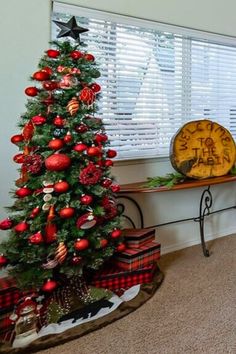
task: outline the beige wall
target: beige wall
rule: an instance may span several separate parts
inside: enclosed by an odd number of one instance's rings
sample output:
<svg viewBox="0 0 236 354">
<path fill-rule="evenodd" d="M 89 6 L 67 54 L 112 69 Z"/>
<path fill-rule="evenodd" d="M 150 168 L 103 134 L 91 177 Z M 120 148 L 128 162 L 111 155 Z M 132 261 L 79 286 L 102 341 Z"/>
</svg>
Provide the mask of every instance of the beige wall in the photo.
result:
<svg viewBox="0 0 236 354">
<path fill-rule="evenodd" d="M 18 150 L 9 142 L 10 136 L 18 132 L 16 125 L 19 115 L 25 111 L 26 98 L 23 92 L 29 84 L 28 78 L 36 69 L 39 59 L 44 51 L 49 47 L 50 33 L 50 16 L 51 2 L 47 0 L 8 0 L 2 2 L 0 15 L 1 43 L 0 70 L 1 75 L 0 96 L 1 103 L 0 108 L 1 125 L 0 134 L 0 164 L 1 168 L 0 181 L 0 219 L 6 216 L 3 206 L 11 205 L 9 193 L 18 174 L 11 158 Z M 107 0 L 69 0 L 68 3 L 152 20 L 228 35 L 236 36 L 236 27 L 235 20 L 236 4 L 234 0 L 219 1 L 207 0 L 147 0 L 143 2 L 135 0 L 119 0 L 115 1 Z M 146 225 L 162 222 L 174 219 L 197 216 L 198 206 L 201 190 L 182 192 L 172 192 L 156 195 L 150 195 L 145 197 L 137 196 L 145 211 Z M 120 183 L 124 183 L 143 180 L 149 176 L 162 175 L 171 170 L 168 158 L 161 160 L 138 161 L 119 164 L 112 171 Z M 161 228 L 157 231 L 158 237 L 166 251 L 190 245 L 199 242 L 198 225 L 193 223 L 182 223 L 174 226 Z M 212 238 L 232 232 L 236 229 L 236 222 L 232 212 L 227 212 L 210 218 L 206 226 L 207 237 Z M 235 187 L 231 185 L 215 187 L 213 191 L 216 198 L 216 207 L 221 208 L 233 204 L 235 200 Z"/>
</svg>

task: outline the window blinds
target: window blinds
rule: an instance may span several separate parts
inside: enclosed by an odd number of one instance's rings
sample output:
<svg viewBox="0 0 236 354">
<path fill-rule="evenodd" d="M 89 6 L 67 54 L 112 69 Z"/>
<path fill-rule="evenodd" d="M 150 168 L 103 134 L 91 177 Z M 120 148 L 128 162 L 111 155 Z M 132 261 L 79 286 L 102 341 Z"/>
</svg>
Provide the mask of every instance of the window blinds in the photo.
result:
<svg viewBox="0 0 236 354">
<path fill-rule="evenodd" d="M 80 36 L 87 45 L 87 50 L 95 56 L 100 68 L 101 76 L 98 81 L 102 88 L 98 114 L 103 120 L 112 147 L 118 151 L 118 160 L 126 159 L 163 156 L 168 154 L 169 147 L 171 138 L 182 125 L 189 120 L 202 119 L 210 119 L 223 125 L 230 130 L 232 134 L 236 137 L 236 45 L 234 39 L 178 27 L 87 9 L 61 3 L 53 2 L 53 19 L 67 22 L 72 15 L 76 17 L 79 25 L 90 30 Z M 52 38 L 55 39 L 59 29 L 52 21 Z"/>
</svg>

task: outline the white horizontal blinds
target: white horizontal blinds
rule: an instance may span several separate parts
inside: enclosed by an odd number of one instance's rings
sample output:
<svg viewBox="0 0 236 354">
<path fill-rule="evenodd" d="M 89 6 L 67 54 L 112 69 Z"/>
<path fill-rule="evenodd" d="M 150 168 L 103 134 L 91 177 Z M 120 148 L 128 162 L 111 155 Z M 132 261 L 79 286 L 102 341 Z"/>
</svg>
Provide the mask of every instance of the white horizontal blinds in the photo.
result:
<svg viewBox="0 0 236 354">
<path fill-rule="evenodd" d="M 204 117 L 209 118 L 223 125 L 230 130 L 233 135 L 236 136 L 236 52 L 236 48 L 228 46 L 220 45 L 205 42 L 196 41 L 192 41 L 192 59 L 191 82 L 191 117 L 195 119 Z"/>
<path fill-rule="evenodd" d="M 77 7 L 60 3 L 54 3 L 54 19 L 66 21 L 74 14 L 79 24 L 90 30 L 81 35 L 81 39 L 88 45 L 88 51 L 95 55 L 100 67 L 101 75 L 98 81 L 102 87 L 102 94 L 99 103 L 99 113 L 104 122 L 112 147 L 118 150 L 118 159 L 159 156 L 168 153 L 171 138 L 183 123 L 189 120 L 207 118 L 218 121 L 236 133 L 236 124 L 233 123 L 236 117 L 236 105 L 234 106 L 236 90 L 235 84 L 236 50 L 228 39 L 229 45 L 222 45 L 223 37 L 219 38 L 221 45 L 205 39 L 206 34 L 202 35 L 204 40 L 196 38 L 196 30 L 191 37 L 193 31 L 155 23 Z M 52 25 L 52 34 L 54 39 L 58 30 L 56 25 Z"/>
</svg>

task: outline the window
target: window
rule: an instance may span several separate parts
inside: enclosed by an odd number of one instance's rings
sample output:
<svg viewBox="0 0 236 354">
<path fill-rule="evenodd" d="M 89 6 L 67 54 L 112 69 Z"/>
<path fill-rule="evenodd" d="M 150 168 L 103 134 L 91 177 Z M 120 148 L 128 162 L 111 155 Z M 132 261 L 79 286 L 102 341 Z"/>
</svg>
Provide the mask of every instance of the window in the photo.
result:
<svg viewBox="0 0 236 354">
<path fill-rule="evenodd" d="M 76 16 L 79 25 L 90 30 L 80 36 L 87 45 L 87 50 L 95 56 L 100 68 L 101 76 L 97 82 L 103 87 L 99 105 L 99 114 L 105 125 L 112 147 L 118 151 L 118 160 L 126 159 L 163 156 L 168 154 L 171 138 L 182 125 L 189 120 L 208 119 L 215 121 L 229 129 L 236 138 L 236 42 L 234 38 L 207 33 L 109 13 L 87 9 L 61 3 L 54 2 L 53 11 L 53 19 L 67 22 L 72 15 Z M 52 38 L 56 38 L 58 28 L 52 21 Z"/>
</svg>

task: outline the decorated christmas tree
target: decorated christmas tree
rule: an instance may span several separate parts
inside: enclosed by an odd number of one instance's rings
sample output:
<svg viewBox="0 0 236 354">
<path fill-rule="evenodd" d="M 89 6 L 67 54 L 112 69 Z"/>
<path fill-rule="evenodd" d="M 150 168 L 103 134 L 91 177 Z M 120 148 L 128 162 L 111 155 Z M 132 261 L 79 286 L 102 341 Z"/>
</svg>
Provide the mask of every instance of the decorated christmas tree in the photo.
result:
<svg viewBox="0 0 236 354">
<path fill-rule="evenodd" d="M 23 289 L 40 289 L 51 292 L 60 284 L 60 275 L 69 278 L 76 275 L 82 276 L 90 269 L 98 269 L 114 252 L 125 249 L 122 241 L 115 195 L 120 186 L 114 182 L 111 173 L 112 160 L 116 155 L 116 151 L 108 147 L 109 141 L 102 121 L 96 114 L 98 110 L 97 102 L 100 97 L 101 86 L 96 82 L 100 75 L 94 56 L 86 50 L 86 45 L 80 42 L 80 34 L 88 30 L 78 26 L 74 17 L 67 24 L 55 21 L 61 30 L 57 38 L 71 36 L 74 40 L 54 41 L 39 62 L 37 71 L 31 75 L 32 84 L 24 90 L 27 96 L 26 111 L 19 119 L 20 133 L 11 137 L 11 142 L 19 148 L 20 152 L 15 155 L 13 159 L 19 166 L 20 177 L 15 182 L 16 187 L 13 191 L 14 204 L 9 209 L 8 218 L 0 222 L 0 230 L 9 230 L 9 237 L 0 246 L 0 266 L 6 266 L 9 271 L 17 280 Z"/>
</svg>

